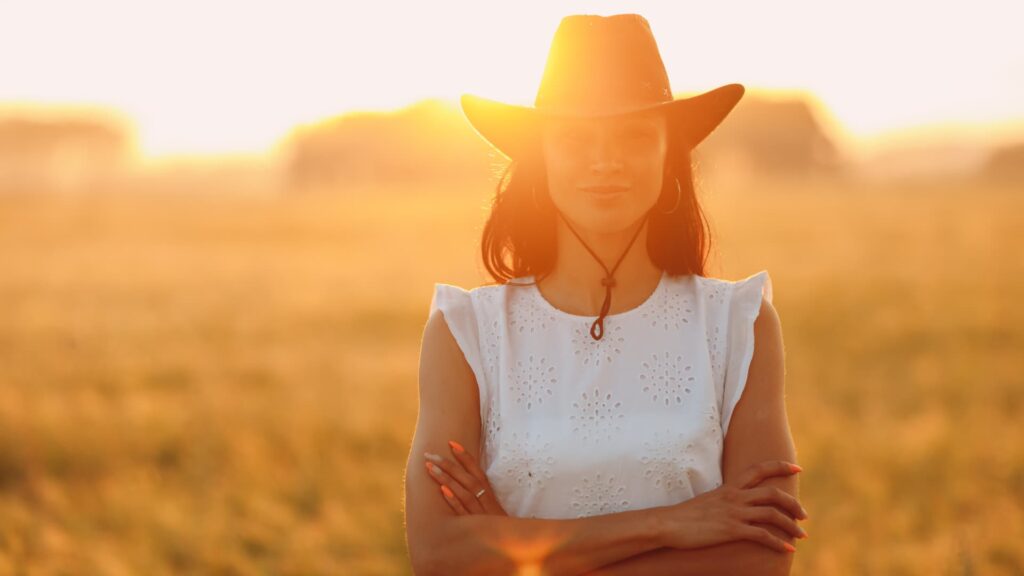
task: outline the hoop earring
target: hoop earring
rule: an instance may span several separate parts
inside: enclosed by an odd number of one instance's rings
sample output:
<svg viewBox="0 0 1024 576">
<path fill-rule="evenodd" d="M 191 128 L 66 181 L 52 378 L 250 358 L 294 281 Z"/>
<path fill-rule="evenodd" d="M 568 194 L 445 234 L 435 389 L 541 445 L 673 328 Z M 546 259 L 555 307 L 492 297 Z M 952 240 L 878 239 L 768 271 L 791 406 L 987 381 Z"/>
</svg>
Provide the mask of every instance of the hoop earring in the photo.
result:
<svg viewBox="0 0 1024 576">
<path fill-rule="evenodd" d="M 681 187 L 678 178 L 674 177 L 676 185 L 677 191 L 677 198 L 675 204 L 671 210 L 667 211 L 668 212 L 659 210 L 660 213 L 665 214 L 670 214 L 675 212 L 678 207 L 680 203 L 681 197 Z"/>
</svg>

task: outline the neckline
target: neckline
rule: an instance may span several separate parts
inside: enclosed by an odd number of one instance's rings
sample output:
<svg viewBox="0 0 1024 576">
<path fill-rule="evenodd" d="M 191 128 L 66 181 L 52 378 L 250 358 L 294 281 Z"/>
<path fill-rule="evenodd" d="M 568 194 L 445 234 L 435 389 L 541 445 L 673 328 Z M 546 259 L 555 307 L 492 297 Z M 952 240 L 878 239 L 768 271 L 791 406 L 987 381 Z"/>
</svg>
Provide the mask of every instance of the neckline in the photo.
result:
<svg viewBox="0 0 1024 576">
<path fill-rule="evenodd" d="M 531 284 L 527 284 L 530 288 L 530 294 L 540 306 L 549 312 L 569 319 L 594 321 L 600 316 L 596 315 L 583 315 L 570 313 L 554 306 L 544 297 L 536 283 L 536 278 L 532 275 L 528 277 Z M 605 315 L 605 319 L 622 319 L 636 314 L 653 305 L 656 299 L 662 292 L 667 281 L 667 272 L 663 269 L 656 287 L 642 303 L 630 309 L 612 314 Z"/>
</svg>

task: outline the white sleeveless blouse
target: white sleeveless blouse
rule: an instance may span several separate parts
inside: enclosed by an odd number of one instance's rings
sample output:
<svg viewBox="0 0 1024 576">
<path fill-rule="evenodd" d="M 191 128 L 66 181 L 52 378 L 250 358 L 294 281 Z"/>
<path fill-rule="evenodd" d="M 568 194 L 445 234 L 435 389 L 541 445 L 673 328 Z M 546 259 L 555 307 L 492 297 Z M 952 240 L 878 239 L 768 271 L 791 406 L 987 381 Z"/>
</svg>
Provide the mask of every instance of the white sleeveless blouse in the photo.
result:
<svg viewBox="0 0 1024 576">
<path fill-rule="evenodd" d="M 732 413 L 743 392 L 754 347 L 753 323 L 759 312 L 762 298 L 772 301 L 771 279 L 765 269 L 744 279 L 731 281 L 692 275 L 671 276 L 664 272 L 654 293 L 638 307 L 605 317 L 603 339 L 595 342 L 589 331 L 597 316 L 577 316 L 553 307 L 535 286 L 492 285 L 468 289 L 436 282 L 430 310 L 440 309 L 475 376 L 479 390 L 482 446 L 481 464 L 501 504 L 510 516 L 555 519 L 576 518 L 678 503 L 720 486 L 723 441 Z M 512 280 L 512 284 L 533 281 L 532 275 Z"/>
</svg>

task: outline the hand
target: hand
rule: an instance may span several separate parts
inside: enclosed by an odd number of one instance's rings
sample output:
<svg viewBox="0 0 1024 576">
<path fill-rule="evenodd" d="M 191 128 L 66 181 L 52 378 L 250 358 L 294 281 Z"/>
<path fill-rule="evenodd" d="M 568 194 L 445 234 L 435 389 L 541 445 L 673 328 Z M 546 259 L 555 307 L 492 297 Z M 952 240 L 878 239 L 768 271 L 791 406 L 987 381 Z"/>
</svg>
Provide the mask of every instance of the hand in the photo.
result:
<svg viewBox="0 0 1024 576">
<path fill-rule="evenodd" d="M 793 546 L 764 528 L 752 525 L 753 522 L 774 524 L 797 538 L 803 538 L 807 536 L 793 518 L 806 519 L 807 513 L 793 496 L 775 487 L 756 487 L 764 478 L 796 473 L 799 469 L 784 461 L 766 461 L 754 465 L 742 472 L 734 483 L 728 483 L 683 502 L 665 507 L 661 510 L 662 540 L 665 546 L 683 549 L 703 547 L 738 540 L 750 540 L 780 551 L 795 552 Z"/>
<path fill-rule="evenodd" d="M 449 445 L 454 458 L 445 457 L 427 452 L 424 453 L 428 475 L 441 485 L 442 496 L 458 515 L 485 514 L 508 516 L 498 501 L 485 474 L 479 466 L 475 458 L 458 443 L 450 440 Z M 482 489 L 486 491 L 478 498 L 474 495 Z M 449 493 L 444 493 L 447 487 Z"/>
</svg>

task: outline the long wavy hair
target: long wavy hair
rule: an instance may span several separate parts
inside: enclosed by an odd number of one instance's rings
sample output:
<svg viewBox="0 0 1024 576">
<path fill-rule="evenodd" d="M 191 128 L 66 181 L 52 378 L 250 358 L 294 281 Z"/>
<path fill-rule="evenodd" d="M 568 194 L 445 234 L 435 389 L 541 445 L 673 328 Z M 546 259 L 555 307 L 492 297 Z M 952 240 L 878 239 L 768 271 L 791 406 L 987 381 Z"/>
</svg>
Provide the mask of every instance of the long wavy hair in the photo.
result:
<svg viewBox="0 0 1024 576">
<path fill-rule="evenodd" d="M 482 233 L 481 250 L 484 265 L 497 284 L 507 284 L 512 279 L 532 274 L 537 281 L 551 273 L 555 265 L 557 212 L 548 192 L 545 166 L 541 147 L 538 141 L 529 154 L 508 162 L 499 180 L 488 218 Z M 693 274 L 704 276 L 710 249 L 710 227 L 696 196 L 691 148 L 670 138 L 666 155 L 662 191 L 649 216 L 646 246 L 653 263 L 670 275 Z M 530 285 L 534 284 L 518 282 L 510 285 Z M 677 178 L 681 193 L 676 191 Z M 678 206 L 672 210 L 679 196 Z"/>
</svg>

